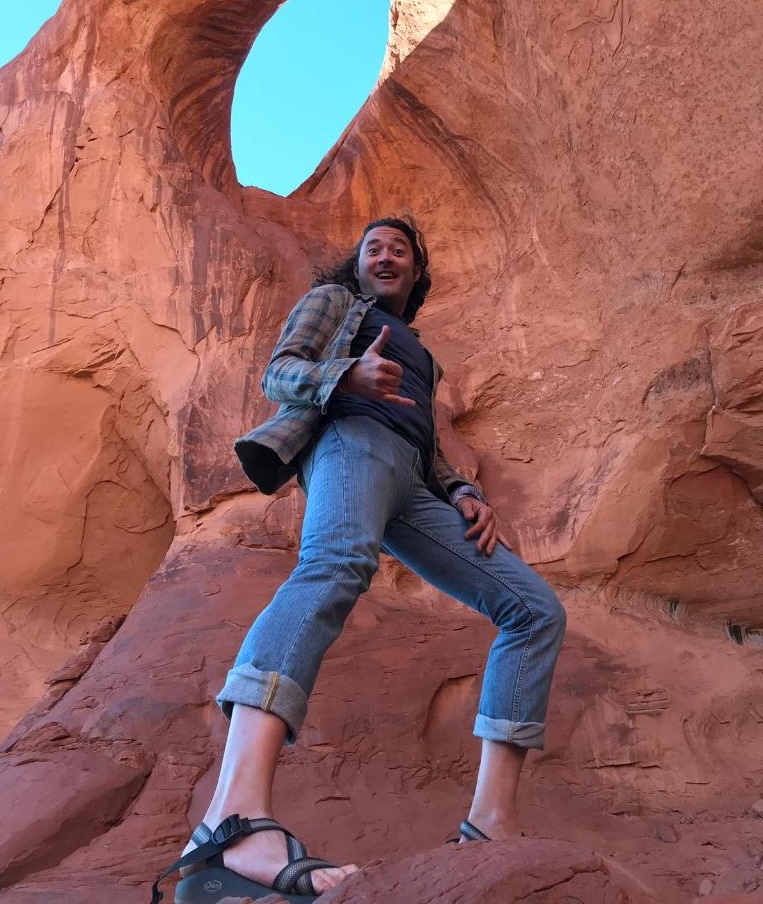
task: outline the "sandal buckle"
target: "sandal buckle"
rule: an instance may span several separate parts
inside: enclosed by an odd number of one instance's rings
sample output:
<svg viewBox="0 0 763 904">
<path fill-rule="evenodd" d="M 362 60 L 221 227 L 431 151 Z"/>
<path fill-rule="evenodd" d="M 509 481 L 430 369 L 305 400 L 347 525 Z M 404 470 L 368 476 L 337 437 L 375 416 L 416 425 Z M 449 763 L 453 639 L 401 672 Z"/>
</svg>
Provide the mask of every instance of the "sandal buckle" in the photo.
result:
<svg viewBox="0 0 763 904">
<path fill-rule="evenodd" d="M 215 843 L 227 845 L 230 841 L 244 834 L 247 834 L 243 821 L 238 814 L 233 814 L 222 821 L 212 834 L 212 839 Z"/>
</svg>

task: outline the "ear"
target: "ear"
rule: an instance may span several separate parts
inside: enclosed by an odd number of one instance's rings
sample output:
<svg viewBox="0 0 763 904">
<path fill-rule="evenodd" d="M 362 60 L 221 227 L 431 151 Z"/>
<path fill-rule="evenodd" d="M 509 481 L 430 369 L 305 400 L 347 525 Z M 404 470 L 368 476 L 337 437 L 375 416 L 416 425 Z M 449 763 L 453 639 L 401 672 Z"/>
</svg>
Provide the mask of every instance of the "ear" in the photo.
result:
<svg viewBox="0 0 763 904">
<path fill-rule="evenodd" d="M 414 283 L 418 281 L 421 275 L 422 271 L 422 270 L 421 266 L 415 266 L 414 269 Z"/>
<path fill-rule="evenodd" d="M 353 266 L 353 273 L 356 280 L 359 278 L 359 272 L 357 263 L 356 262 Z"/>
</svg>

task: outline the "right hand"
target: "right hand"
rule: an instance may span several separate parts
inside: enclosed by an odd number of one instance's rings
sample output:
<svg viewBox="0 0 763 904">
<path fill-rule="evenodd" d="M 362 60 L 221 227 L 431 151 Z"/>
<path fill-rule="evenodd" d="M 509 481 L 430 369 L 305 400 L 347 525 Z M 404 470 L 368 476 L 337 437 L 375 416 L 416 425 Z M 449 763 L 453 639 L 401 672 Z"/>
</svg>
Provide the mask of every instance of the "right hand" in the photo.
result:
<svg viewBox="0 0 763 904">
<path fill-rule="evenodd" d="M 484 503 L 472 496 L 463 496 L 457 501 L 456 506 L 466 521 L 471 522 L 471 526 L 464 535 L 467 540 L 477 538 L 477 552 L 491 556 L 499 542 L 509 550 L 512 550 L 512 545 L 499 530 L 496 513 L 489 504 Z"/>
<path fill-rule="evenodd" d="M 381 352 L 389 337 L 391 331 L 389 325 L 384 325 L 379 335 L 371 344 L 361 357 L 346 371 L 343 383 L 343 390 L 371 400 L 390 402 L 408 407 L 415 406 L 415 400 L 398 395 L 403 372 L 402 366 L 381 356 Z"/>
</svg>

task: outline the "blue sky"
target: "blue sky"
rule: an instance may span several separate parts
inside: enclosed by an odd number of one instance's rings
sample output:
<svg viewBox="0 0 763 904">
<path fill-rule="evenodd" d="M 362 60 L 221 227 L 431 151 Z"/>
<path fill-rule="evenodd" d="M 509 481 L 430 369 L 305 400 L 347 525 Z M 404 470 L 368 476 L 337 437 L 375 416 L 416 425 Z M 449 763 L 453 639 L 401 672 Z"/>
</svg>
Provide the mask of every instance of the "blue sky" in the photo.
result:
<svg viewBox="0 0 763 904">
<path fill-rule="evenodd" d="M 326 152 L 331 147 L 376 84 L 386 48 L 390 0 L 286 0 L 260 34 L 239 77 L 234 99 L 232 130 L 233 154 L 241 184 L 256 185 L 279 194 L 288 194 L 312 173 Z M 61 0 L 0 0 L 0 67 L 21 51 L 42 25 L 57 10 Z"/>
</svg>

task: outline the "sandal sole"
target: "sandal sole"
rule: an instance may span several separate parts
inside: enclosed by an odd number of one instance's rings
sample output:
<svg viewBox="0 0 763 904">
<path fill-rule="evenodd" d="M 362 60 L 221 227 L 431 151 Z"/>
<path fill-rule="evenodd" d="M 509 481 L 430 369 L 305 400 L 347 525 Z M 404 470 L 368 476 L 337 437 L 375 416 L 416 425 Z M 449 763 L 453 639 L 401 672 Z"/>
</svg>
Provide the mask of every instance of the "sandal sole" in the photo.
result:
<svg viewBox="0 0 763 904">
<path fill-rule="evenodd" d="M 227 897 L 248 897 L 256 901 L 269 895 L 279 895 L 290 904 L 309 904 L 317 900 L 317 896 L 287 894 L 244 877 L 230 869 L 210 867 L 183 879 L 177 884 L 175 892 L 175 904 L 215 904 Z"/>
</svg>

